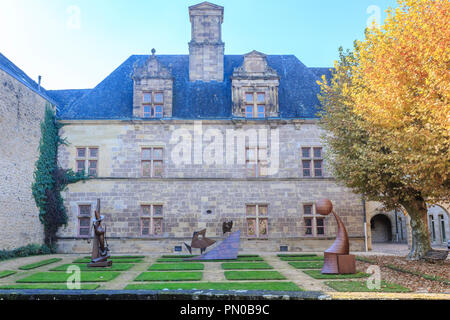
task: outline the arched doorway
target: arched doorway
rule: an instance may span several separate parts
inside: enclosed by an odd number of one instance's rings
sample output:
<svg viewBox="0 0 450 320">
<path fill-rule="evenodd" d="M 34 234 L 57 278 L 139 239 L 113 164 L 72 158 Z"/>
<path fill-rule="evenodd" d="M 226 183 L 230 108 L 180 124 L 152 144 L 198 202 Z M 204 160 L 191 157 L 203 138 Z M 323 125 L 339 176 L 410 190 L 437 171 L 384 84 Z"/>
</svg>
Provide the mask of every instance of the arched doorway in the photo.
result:
<svg viewBox="0 0 450 320">
<path fill-rule="evenodd" d="M 391 242 L 392 240 L 392 227 L 390 219 L 385 215 L 381 214 L 378 214 L 373 217 L 372 218 L 370 222 L 371 227 L 372 241 L 374 243 L 382 243 Z"/>
</svg>

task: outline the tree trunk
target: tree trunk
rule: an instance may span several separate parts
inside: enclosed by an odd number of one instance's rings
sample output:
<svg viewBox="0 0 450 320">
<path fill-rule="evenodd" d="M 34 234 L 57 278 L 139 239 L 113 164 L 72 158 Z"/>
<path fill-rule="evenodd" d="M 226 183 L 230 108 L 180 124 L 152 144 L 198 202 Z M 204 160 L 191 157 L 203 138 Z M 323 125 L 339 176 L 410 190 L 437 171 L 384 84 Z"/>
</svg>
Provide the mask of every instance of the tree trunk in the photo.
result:
<svg viewBox="0 0 450 320">
<path fill-rule="evenodd" d="M 427 218 L 427 207 L 425 201 L 421 198 L 415 198 L 417 199 L 402 203 L 402 204 L 410 217 L 410 222 L 412 234 L 412 241 L 411 250 L 407 257 L 408 260 L 419 260 L 423 258 L 431 249 L 431 245 L 429 232 Z"/>
</svg>

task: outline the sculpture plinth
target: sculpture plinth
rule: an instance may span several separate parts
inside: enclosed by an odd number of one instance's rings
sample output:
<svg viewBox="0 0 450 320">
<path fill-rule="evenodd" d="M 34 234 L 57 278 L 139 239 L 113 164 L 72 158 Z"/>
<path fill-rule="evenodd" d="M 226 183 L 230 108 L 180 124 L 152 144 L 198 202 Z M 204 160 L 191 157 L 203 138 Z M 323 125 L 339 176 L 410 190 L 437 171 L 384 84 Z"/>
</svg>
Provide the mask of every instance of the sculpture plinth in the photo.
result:
<svg viewBox="0 0 450 320">
<path fill-rule="evenodd" d="M 108 267 L 112 265 L 112 261 L 108 261 L 108 258 L 110 258 L 110 251 L 106 241 L 106 227 L 102 226 L 101 224 L 104 219 L 104 216 L 100 215 L 100 199 L 97 199 L 97 206 L 95 212 L 95 219 L 93 220 L 94 236 L 92 254 L 91 262 L 86 266 L 91 267 Z"/>
<path fill-rule="evenodd" d="M 336 220 L 338 228 L 336 239 L 332 246 L 324 252 L 324 265 L 321 272 L 323 274 L 352 274 L 356 273 L 356 263 L 355 256 L 349 254 L 349 241 L 347 232 L 345 226 L 333 209 L 333 205 L 329 199 L 323 199 L 316 202 L 316 211 L 318 214 L 325 215 L 333 214 Z"/>
</svg>

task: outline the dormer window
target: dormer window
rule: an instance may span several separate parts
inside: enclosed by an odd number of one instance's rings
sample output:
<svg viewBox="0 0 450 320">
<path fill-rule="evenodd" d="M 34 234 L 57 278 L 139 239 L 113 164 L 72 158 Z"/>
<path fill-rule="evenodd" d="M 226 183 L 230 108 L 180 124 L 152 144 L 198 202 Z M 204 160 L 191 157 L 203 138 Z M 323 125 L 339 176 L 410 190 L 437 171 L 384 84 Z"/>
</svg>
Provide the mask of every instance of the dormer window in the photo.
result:
<svg viewBox="0 0 450 320">
<path fill-rule="evenodd" d="M 245 99 L 246 105 L 245 114 L 246 118 L 264 118 L 266 117 L 265 110 L 265 93 L 260 92 L 256 92 L 252 93 L 248 91 L 245 95 Z"/>
<path fill-rule="evenodd" d="M 137 61 L 134 66 L 133 83 L 133 118 L 155 119 L 168 118 L 172 117 L 173 80 L 171 70 L 159 62 L 155 54 L 155 50 L 152 50 L 152 55 L 144 61 Z"/>
<path fill-rule="evenodd" d="M 162 118 L 163 116 L 164 104 L 164 94 L 161 92 L 144 92 L 143 94 L 142 113 L 142 117 L 145 118 Z"/>
</svg>

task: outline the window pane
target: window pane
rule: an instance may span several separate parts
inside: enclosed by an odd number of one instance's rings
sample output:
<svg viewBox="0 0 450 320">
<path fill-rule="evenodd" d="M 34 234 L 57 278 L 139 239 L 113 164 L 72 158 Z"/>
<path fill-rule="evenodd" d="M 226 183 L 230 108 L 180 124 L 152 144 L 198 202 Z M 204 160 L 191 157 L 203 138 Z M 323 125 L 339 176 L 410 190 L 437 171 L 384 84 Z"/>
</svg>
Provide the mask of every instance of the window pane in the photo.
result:
<svg viewBox="0 0 450 320">
<path fill-rule="evenodd" d="M 312 235 L 312 219 L 310 218 L 306 218 L 308 219 L 304 219 L 305 225 L 305 235 Z"/>
<path fill-rule="evenodd" d="M 141 219 L 142 229 L 142 235 L 150 235 L 150 219 Z"/>
<path fill-rule="evenodd" d="M 142 161 L 142 173 L 144 177 L 150 177 L 151 175 L 151 161 Z"/>
<path fill-rule="evenodd" d="M 80 172 L 85 171 L 85 161 L 83 160 L 79 161 L 76 161 L 77 168 L 77 172 Z"/>
<path fill-rule="evenodd" d="M 250 236 L 255 236 L 256 234 L 256 219 L 247 219 L 247 235 Z"/>
<path fill-rule="evenodd" d="M 162 219 L 154 219 L 153 222 L 153 234 L 156 235 L 162 235 Z"/>
<path fill-rule="evenodd" d="M 163 158 L 163 149 L 161 148 L 157 148 L 153 149 L 153 159 L 158 160 L 162 160 Z"/>
<path fill-rule="evenodd" d="M 310 158 L 310 150 L 311 152 L 310 148 L 302 148 L 302 157 L 305 158 Z"/>
<path fill-rule="evenodd" d="M 253 118 L 253 106 L 246 106 L 246 117 L 249 118 Z"/>
<path fill-rule="evenodd" d="M 89 236 L 89 234 L 90 228 L 86 228 L 80 227 L 79 232 L 80 236 Z"/>
<path fill-rule="evenodd" d="M 324 219 L 322 218 L 317 218 L 316 220 L 317 226 L 323 227 L 324 225 Z"/>
<path fill-rule="evenodd" d="M 312 207 L 313 209 L 312 205 L 304 205 L 304 215 L 311 215 L 313 214 Z"/>
<path fill-rule="evenodd" d="M 153 162 L 154 168 L 154 172 L 153 170 L 154 177 L 161 177 L 163 173 L 163 162 L 161 161 L 155 161 Z"/>
<path fill-rule="evenodd" d="M 82 158 L 86 157 L 86 149 L 84 148 L 77 148 L 77 157 Z"/>
<path fill-rule="evenodd" d="M 314 173 L 316 177 L 321 177 L 322 175 L 322 165 L 323 161 L 319 160 L 320 161 L 314 161 Z"/>
<path fill-rule="evenodd" d="M 311 170 L 310 172 L 311 162 L 309 161 L 302 161 L 303 171 L 303 176 L 307 177 L 311 176 Z"/>
<path fill-rule="evenodd" d="M 141 206 L 142 211 L 142 215 L 145 216 L 150 216 L 151 210 L 151 206 L 147 205 L 143 206 Z"/>
<path fill-rule="evenodd" d="M 322 158 L 322 148 L 316 148 L 312 149 L 314 150 L 314 157 L 317 158 Z"/>
<path fill-rule="evenodd" d="M 259 215 L 266 216 L 268 215 L 268 206 L 259 206 Z"/>
<path fill-rule="evenodd" d="M 89 148 L 89 157 L 92 158 L 97 158 L 98 156 L 98 148 Z"/>
<path fill-rule="evenodd" d="M 96 160 L 93 160 L 89 161 L 89 174 L 92 175 L 96 175 L 97 173 L 97 162 Z"/>
<path fill-rule="evenodd" d="M 154 215 L 157 216 L 162 216 L 163 212 L 163 206 L 161 205 L 154 205 Z"/>
<path fill-rule="evenodd" d="M 259 222 L 259 235 L 262 236 L 267 236 L 268 234 L 268 220 L 266 219 L 260 219 Z"/>
<path fill-rule="evenodd" d="M 265 118 L 265 107 L 260 105 L 258 107 L 258 118 Z"/>
<path fill-rule="evenodd" d="M 152 101 L 151 97 L 152 99 L 151 93 L 144 93 L 143 96 L 143 102 L 146 103 L 151 103 Z"/>
<path fill-rule="evenodd" d="M 146 149 L 142 149 L 142 160 L 150 160 L 151 158 L 151 151 L 153 151 L 149 148 L 144 148 Z"/>
<path fill-rule="evenodd" d="M 246 93 L 246 102 L 253 102 L 253 100 L 254 96 L 253 93 Z"/>
<path fill-rule="evenodd" d="M 150 230 L 148 227 L 143 227 L 142 230 L 142 235 L 144 236 L 148 236 L 150 233 L 149 229 Z"/>
<path fill-rule="evenodd" d="M 91 206 L 89 205 L 80 205 L 79 208 L 79 214 L 82 215 L 86 215 L 90 216 L 91 214 Z"/>
<path fill-rule="evenodd" d="M 252 216 L 256 215 L 256 205 L 250 205 L 248 206 L 247 207 L 247 215 L 252 215 Z"/>
<path fill-rule="evenodd" d="M 162 103 L 164 101 L 164 97 L 163 93 L 155 93 L 154 102 L 157 103 Z"/>
<path fill-rule="evenodd" d="M 155 112 L 154 114 L 155 118 L 162 118 L 163 116 L 163 106 L 161 105 L 156 105 L 155 108 Z"/>
<path fill-rule="evenodd" d="M 257 102 L 265 102 L 265 94 L 263 93 L 258 93 L 257 96 Z"/>
<path fill-rule="evenodd" d="M 80 221 L 80 227 L 89 227 L 90 225 L 90 219 L 88 218 L 81 218 Z"/>
<path fill-rule="evenodd" d="M 152 114 L 152 110 L 151 106 L 144 106 L 144 110 L 143 117 L 146 118 L 150 118 Z"/>
</svg>

